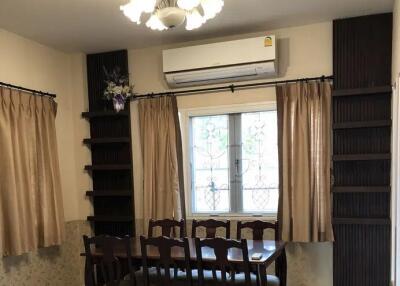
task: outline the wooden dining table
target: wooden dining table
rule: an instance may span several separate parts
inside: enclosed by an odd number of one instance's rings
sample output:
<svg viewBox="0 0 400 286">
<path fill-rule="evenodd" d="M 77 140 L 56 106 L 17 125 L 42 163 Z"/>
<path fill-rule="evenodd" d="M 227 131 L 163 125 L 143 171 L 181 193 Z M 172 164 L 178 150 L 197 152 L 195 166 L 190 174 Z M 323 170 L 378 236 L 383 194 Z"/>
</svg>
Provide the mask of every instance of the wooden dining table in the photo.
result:
<svg viewBox="0 0 400 286">
<path fill-rule="evenodd" d="M 275 261 L 276 273 L 281 282 L 280 286 L 286 286 L 287 266 L 285 248 L 286 243 L 282 241 L 264 240 L 247 240 L 250 265 L 257 270 L 262 286 L 267 286 L 267 268 Z M 140 267 L 142 262 L 142 258 L 140 242 L 140 238 L 131 238 L 131 255 L 134 266 Z M 231 248 L 228 253 L 228 260 L 233 264 L 237 264 L 238 269 L 243 262 L 243 258 L 240 249 Z M 203 261 L 206 263 L 215 261 L 215 257 L 213 249 L 205 247 L 202 250 Z M 184 253 L 182 248 L 173 248 L 171 254 L 172 257 L 178 265 L 184 259 Z M 149 260 L 157 261 L 159 258 L 159 253 L 157 247 L 148 247 L 147 254 Z M 190 258 L 194 263 L 197 259 L 194 238 L 188 238 L 190 251 Z M 126 258 L 126 252 L 116 249 L 114 255 L 121 259 Z M 102 255 L 101 251 L 96 249 L 91 255 L 101 257 Z M 261 253 L 262 255 L 260 259 L 252 259 L 253 253 Z"/>
</svg>

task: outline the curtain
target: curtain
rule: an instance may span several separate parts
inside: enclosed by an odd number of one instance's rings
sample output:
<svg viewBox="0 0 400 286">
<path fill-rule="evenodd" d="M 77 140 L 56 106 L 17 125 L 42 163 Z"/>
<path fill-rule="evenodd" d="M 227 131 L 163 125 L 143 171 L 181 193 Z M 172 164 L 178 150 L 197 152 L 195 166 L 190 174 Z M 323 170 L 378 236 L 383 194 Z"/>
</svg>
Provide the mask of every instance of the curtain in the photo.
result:
<svg viewBox="0 0 400 286">
<path fill-rule="evenodd" d="M 331 105 L 331 86 L 329 82 L 322 81 L 320 82 L 302 82 L 280 86 L 277 86 L 278 135 L 280 170 L 280 193 L 278 217 L 282 239 L 286 241 L 305 242 L 314 242 L 333 241 L 333 235 L 331 219 L 330 187 Z"/>
<path fill-rule="evenodd" d="M 173 96 L 141 100 L 138 105 L 141 140 L 143 167 L 143 187 L 144 191 L 143 198 L 144 203 L 143 208 L 144 230 L 147 234 L 147 224 L 149 219 L 180 219 L 185 218 L 183 181 L 182 146 L 176 97 Z"/>
<path fill-rule="evenodd" d="M 31 251 L 39 247 L 44 247 L 61 244 L 64 239 L 64 219 L 55 126 L 56 104 L 51 98 L 36 96 L 27 93 L 0 87 L 0 223 L 0 252 L 3 256 L 18 255 Z"/>
</svg>

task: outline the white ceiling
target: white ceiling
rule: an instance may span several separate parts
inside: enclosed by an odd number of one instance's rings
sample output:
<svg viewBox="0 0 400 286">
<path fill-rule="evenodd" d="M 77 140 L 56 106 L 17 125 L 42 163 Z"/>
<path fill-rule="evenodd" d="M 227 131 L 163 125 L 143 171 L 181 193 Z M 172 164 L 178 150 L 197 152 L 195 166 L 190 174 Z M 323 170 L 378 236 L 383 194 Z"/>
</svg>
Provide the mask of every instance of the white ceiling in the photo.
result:
<svg viewBox="0 0 400 286">
<path fill-rule="evenodd" d="M 225 0 L 224 10 L 214 19 L 208 22 L 198 30 L 187 32 L 182 26 L 174 30 L 161 32 L 149 30 L 143 23 L 140 27 L 129 21 L 119 10 L 119 6 L 128 2 L 128 0 L 0 0 L 0 28 L 10 31 L 64 51 L 71 52 L 81 51 L 90 53 L 127 48 L 139 48 L 163 44 L 196 40 L 213 37 L 226 36 L 243 33 L 263 31 L 284 27 L 307 24 L 354 16 L 392 11 L 393 0 Z"/>
</svg>

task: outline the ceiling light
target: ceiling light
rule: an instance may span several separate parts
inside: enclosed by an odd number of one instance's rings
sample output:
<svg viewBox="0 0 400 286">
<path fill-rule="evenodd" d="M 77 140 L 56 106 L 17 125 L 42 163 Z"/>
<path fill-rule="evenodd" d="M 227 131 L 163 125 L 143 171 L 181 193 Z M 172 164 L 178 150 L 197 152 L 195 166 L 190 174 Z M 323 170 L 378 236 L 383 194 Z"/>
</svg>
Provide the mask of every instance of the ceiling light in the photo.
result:
<svg viewBox="0 0 400 286">
<path fill-rule="evenodd" d="M 139 1 L 135 1 L 133 0 L 127 4 L 120 7 L 120 10 L 123 11 L 124 15 L 130 19 L 133 22 L 140 24 L 140 18 L 143 11 L 139 5 L 136 3 Z"/>
<path fill-rule="evenodd" d="M 178 26 L 182 24 L 185 20 L 186 15 L 185 11 L 176 7 L 169 7 L 158 10 L 158 15 L 159 19 L 165 26 L 169 28 L 173 28 Z"/>
<path fill-rule="evenodd" d="M 215 17 L 220 11 L 221 13 L 222 8 L 224 5 L 224 1 L 222 0 L 201 0 L 201 5 L 204 12 L 204 16 L 206 20 L 211 19 Z"/>
<path fill-rule="evenodd" d="M 201 15 L 197 9 L 193 9 L 193 10 L 187 13 L 186 17 L 187 21 L 186 30 L 191 30 L 199 28 L 203 24 L 205 23 L 205 18 Z"/>
<path fill-rule="evenodd" d="M 155 9 L 155 7 L 157 0 L 135 0 L 140 2 L 143 4 L 141 4 L 143 8 L 143 11 L 147 13 L 152 13 Z"/>
<path fill-rule="evenodd" d="M 192 30 L 198 28 L 204 24 L 208 20 L 213 18 L 221 11 L 224 4 L 224 0 L 130 0 L 130 2 L 120 7 L 126 17 L 127 17 L 133 22 L 140 24 L 142 15 L 144 13 L 152 13 L 146 22 L 146 26 L 153 30 L 158 30 L 160 31 L 179 26 L 186 20 L 186 30 Z"/>
<path fill-rule="evenodd" d="M 187 10 L 191 10 L 196 7 L 199 6 L 200 2 L 200 0 L 178 0 L 177 3 L 178 6 L 182 9 Z"/>
<path fill-rule="evenodd" d="M 153 30 L 160 30 L 158 31 L 166 30 L 167 28 L 160 20 L 158 16 L 155 14 L 154 13 L 146 23 L 146 26 L 152 29 Z"/>
</svg>

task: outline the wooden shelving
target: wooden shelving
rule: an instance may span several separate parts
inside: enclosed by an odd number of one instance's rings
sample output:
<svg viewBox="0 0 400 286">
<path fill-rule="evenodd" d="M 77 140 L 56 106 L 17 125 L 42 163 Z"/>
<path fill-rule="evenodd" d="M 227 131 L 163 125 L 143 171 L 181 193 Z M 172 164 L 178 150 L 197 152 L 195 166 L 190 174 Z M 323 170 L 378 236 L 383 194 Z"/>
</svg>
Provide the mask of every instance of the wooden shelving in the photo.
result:
<svg viewBox="0 0 400 286">
<path fill-rule="evenodd" d="M 332 188 L 332 218 L 335 241 L 333 245 L 333 286 L 390 285 L 391 231 L 390 211 L 391 139 L 391 121 L 392 77 L 391 73 L 392 53 L 392 14 L 387 13 L 333 21 L 333 73 L 334 79 L 332 96 L 332 172 L 334 184 Z"/>
<path fill-rule="evenodd" d="M 132 222 L 133 220 L 134 219 L 130 216 L 121 216 L 103 215 L 97 215 L 95 216 L 88 216 L 87 219 L 88 221 L 97 222 Z"/>
<path fill-rule="evenodd" d="M 386 218 L 339 218 L 337 217 L 333 219 L 333 224 L 336 225 L 390 225 L 390 219 Z"/>
<path fill-rule="evenodd" d="M 130 143 L 130 138 L 128 137 L 106 137 L 104 138 L 87 138 L 83 140 L 83 143 L 88 145 L 101 144 L 106 144 L 125 143 Z"/>
<path fill-rule="evenodd" d="M 368 95 L 386 93 L 391 93 L 392 91 L 392 87 L 390 86 L 380 86 L 376 87 L 361 88 L 345 89 L 338 89 L 334 90 L 332 95 L 335 97 L 342 96 L 347 96 L 364 95 Z"/>
<path fill-rule="evenodd" d="M 87 119 L 99 117 L 124 117 L 129 116 L 129 112 L 127 111 L 122 111 L 118 112 L 112 111 L 94 111 L 90 112 L 83 112 L 82 115 L 83 118 L 87 118 Z"/>
<path fill-rule="evenodd" d="M 383 153 L 381 154 L 353 154 L 333 155 L 331 159 L 335 162 L 344 161 L 359 161 L 386 160 L 390 160 L 391 158 L 391 154 L 389 153 Z"/>
<path fill-rule="evenodd" d="M 128 164 L 106 164 L 102 165 L 86 165 L 85 168 L 86 171 L 91 171 L 102 170 L 106 171 L 121 170 L 130 170 L 132 169 L 132 165 Z"/>
<path fill-rule="evenodd" d="M 93 197 L 128 197 L 132 196 L 132 191 L 130 190 L 106 190 L 108 191 L 100 190 L 97 190 L 93 191 L 88 191 L 86 192 L 86 196 Z"/>
<path fill-rule="evenodd" d="M 332 188 L 332 192 L 335 193 L 389 193 L 391 190 L 390 186 L 335 186 L 333 187 Z"/>
<path fill-rule="evenodd" d="M 335 123 L 333 124 L 333 128 L 334 130 L 341 129 L 346 129 L 361 128 L 365 128 L 384 127 L 390 127 L 392 123 L 391 120 L 375 120 L 373 121 L 359 121 L 347 122 Z"/>
<path fill-rule="evenodd" d="M 90 126 L 90 137 L 83 140 L 91 152 L 91 163 L 88 162 L 84 168 L 92 180 L 93 189 L 84 191 L 92 204 L 94 215 L 86 217 L 93 229 L 93 235 L 135 236 L 134 207 L 132 159 L 130 107 L 128 102 L 125 106 L 125 110 L 115 113 L 111 102 L 103 100 L 102 95 L 106 86 L 104 69 L 111 71 L 118 67 L 122 75 L 129 75 L 127 50 L 120 50 L 111 52 L 91 54 L 87 55 L 86 61 L 87 65 L 88 111 L 81 114 L 82 118 L 86 118 Z"/>
</svg>

